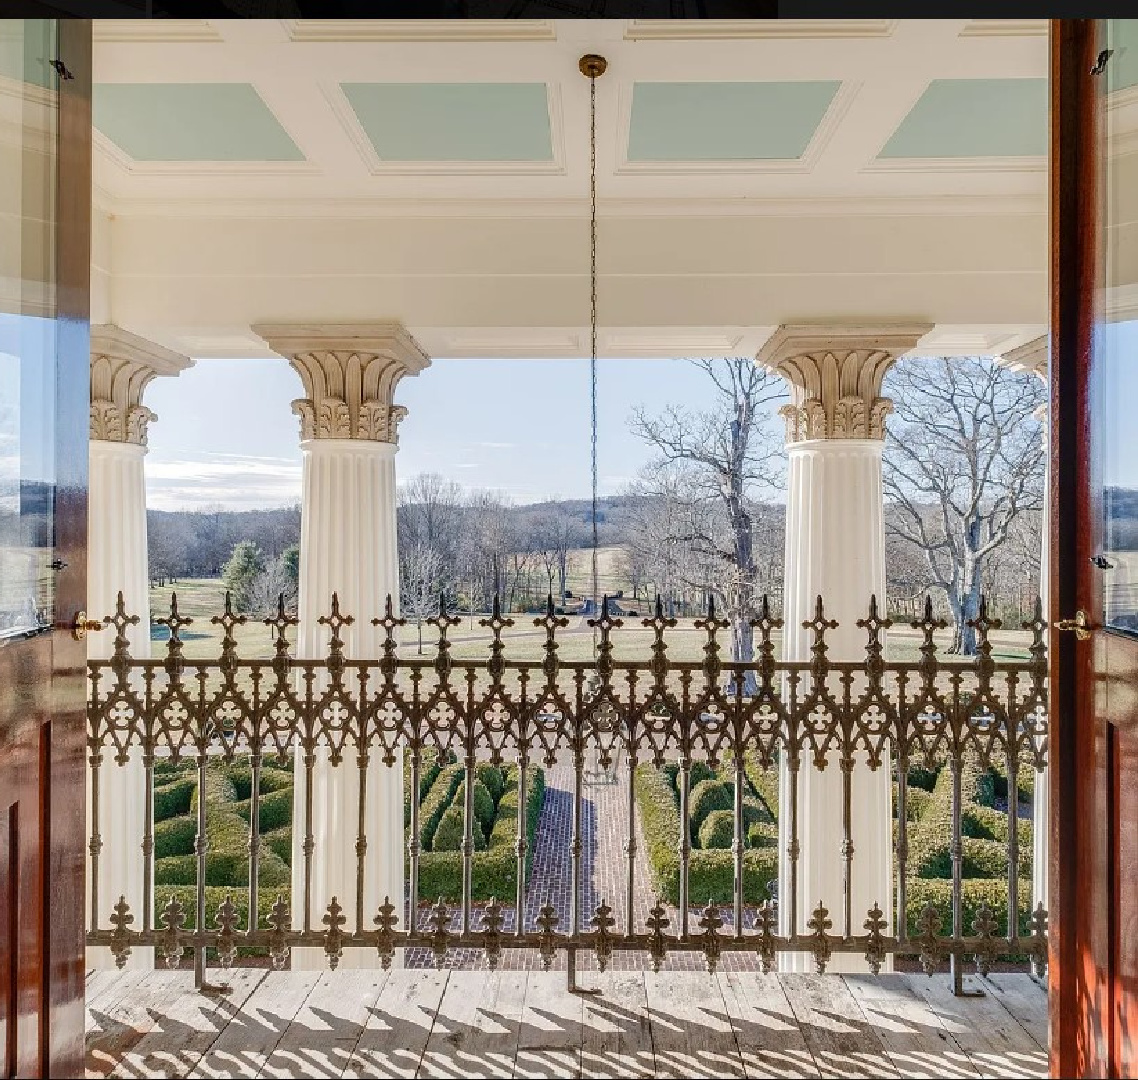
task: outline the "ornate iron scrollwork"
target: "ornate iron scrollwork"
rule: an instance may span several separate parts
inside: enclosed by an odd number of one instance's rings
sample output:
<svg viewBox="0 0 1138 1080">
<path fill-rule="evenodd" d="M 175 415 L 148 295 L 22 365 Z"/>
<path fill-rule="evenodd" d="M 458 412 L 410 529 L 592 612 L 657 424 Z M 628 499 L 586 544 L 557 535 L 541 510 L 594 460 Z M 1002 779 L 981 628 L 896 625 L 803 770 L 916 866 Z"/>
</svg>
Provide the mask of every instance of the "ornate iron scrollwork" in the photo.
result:
<svg viewBox="0 0 1138 1080">
<path fill-rule="evenodd" d="M 916 870 L 909 865 L 908 814 L 898 813 L 896 844 L 898 928 L 876 903 L 855 937 L 851 924 L 852 873 L 857 864 L 847 813 L 837 847 L 843 859 L 843 892 L 802 913 L 796 875 L 804 853 L 792 812 L 782 831 L 790 878 L 782 887 L 789 933 L 778 933 L 775 905 L 743 900 L 752 851 L 740 816 L 733 824 L 734 932 L 723 934 L 725 895 L 699 912 L 687 902 L 696 850 L 685 817 L 692 808 L 694 772 L 704 762 L 783 766 L 793 793 L 804 769 L 842 768 L 844 810 L 849 808 L 857 762 L 896 769 L 899 811 L 907 797 L 909 767 L 947 768 L 957 786 L 968 761 L 1015 770 L 1047 766 L 1047 627 L 1040 604 L 1022 626 L 1032 634 L 1028 660 L 997 658 L 990 637 L 999 624 L 984 601 L 975 621 L 979 656 L 972 664 L 939 658 L 935 636 L 945 627 L 929 600 L 913 626 L 921 634 L 918 661 L 887 661 L 883 633 L 890 625 L 874 597 L 857 625 L 866 636 L 862 660 L 831 660 L 826 636 L 838 626 L 816 598 L 808 660 L 778 660 L 772 634 L 782 626 L 765 596 L 757 606 L 755 656 L 748 662 L 725 659 L 719 637 L 729 624 L 709 601 L 694 659 L 676 659 L 668 638 L 676 625 L 659 600 L 638 629 L 651 639 L 645 656 L 628 660 L 613 644 L 620 626 L 607 599 L 592 624 L 598 635 L 597 661 L 561 659 L 558 636 L 568 625 L 548 597 L 545 614 L 532 622 L 544 634 L 539 659 L 512 659 L 503 631 L 512 625 L 497 600 L 483 625 L 490 633 L 485 657 L 457 658 L 448 634 L 457 621 L 441 599 L 432 656 L 400 657 L 394 603 L 369 622 L 384 631 L 378 659 L 350 659 L 345 630 L 356 623 L 335 594 L 320 624 L 329 638 L 322 659 L 295 659 L 288 638 L 297 621 L 279 597 L 275 615 L 262 621 L 272 632 L 271 657 L 241 657 L 244 620 L 229 597 L 212 623 L 222 632 L 217 656 L 187 657 L 182 631 L 192 622 L 171 594 L 165 656 L 138 660 L 130 655 L 127 631 L 138 622 L 118 596 L 115 613 L 102 620 L 116 632 L 112 657 L 89 662 L 88 756 L 93 790 L 115 781 L 116 769 L 137 758 L 144 764 L 151 801 L 155 771 L 163 762 L 195 764 L 200 785 L 215 761 L 248 757 L 257 803 L 261 760 L 298 761 L 298 794 L 312 785 L 319 755 L 361 789 L 359 825 L 344 842 L 346 858 L 355 840 L 355 923 L 350 929 L 338 899 L 316 895 L 312 882 L 320 836 L 307 813 L 298 843 L 303 891 L 290 899 L 299 911 L 294 928 L 289 899 L 279 895 L 264 927 L 256 916 L 260 863 L 267 849 L 251 804 L 248 841 L 249 924 L 239 930 L 235 897 L 227 894 L 211 927 L 184 928 L 188 912 L 172 898 L 151 928 L 155 886 L 148 876 L 138 914 L 120 897 L 106 928 L 99 926 L 98 870 L 107 842 L 93 811 L 88 845 L 93 869 L 89 943 L 108 946 L 121 966 L 138 946 L 154 947 L 169 966 L 178 966 L 184 949 L 217 949 L 222 965 L 232 964 L 239 946 L 267 950 L 275 967 L 284 967 L 292 948 L 318 946 L 334 968 L 348 948 L 373 947 L 386 968 L 398 947 L 427 947 L 441 967 L 451 948 L 481 948 L 493 967 L 507 949 L 536 949 L 546 969 L 563 950 L 593 949 L 603 970 L 616 949 L 644 949 L 657 970 L 671 952 L 702 952 L 713 970 L 727 951 L 753 952 L 766 972 L 774 969 L 780 952 L 808 951 L 822 972 L 837 952 L 860 954 L 875 972 L 894 954 L 919 955 L 925 970 L 935 970 L 946 956 L 974 955 L 981 973 L 1003 952 L 1027 952 L 1039 972 L 1047 957 L 1047 912 L 1037 907 L 1028 939 L 1019 936 L 1017 814 L 1009 807 L 1009 920 L 1004 935 L 997 929 L 1004 916 L 981 906 L 966 937 L 961 911 L 964 841 L 958 793 L 947 843 L 953 866 L 953 924 L 932 904 L 923 908 L 911 939 L 904 926 L 907 890 Z M 471 872 L 453 909 L 442 899 L 420 914 L 417 877 L 424 852 L 418 833 L 408 839 L 411 872 L 406 925 L 401 900 L 384 899 L 371 931 L 363 929 L 364 872 L 386 845 L 368 842 L 364 799 L 369 759 L 398 768 L 404 752 L 417 785 L 427 762 L 456 754 L 464 765 L 462 858 L 468 872 L 478 859 L 472 813 L 473 771 L 482 754 L 498 765 L 512 757 L 519 771 L 517 834 L 509 839 L 520 884 L 512 905 L 494 900 L 472 921 Z M 577 888 L 563 912 L 547 900 L 532 923 L 526 921 L 525 871 L 530 849 L 525 820 L 525 779 L 532 760 L 556 761 L 573 759 L 577 823 L 565 851 Z M 570 914 L 581 911 L 583 884 L 582 780 L 588 753 L 604 764 L 626 753 L 628 788 L 622 822 L 627 886 L 615 910 L 602 900 L 584 931 Z M 677 807 L 684 825 L 663 842 L 677 850 L 674 909 L 657 899 L 640 931 L 635 916 L 637 762 L 676 762 Z M 204 923 L 207 829 L 201 820 L 195 841 L 200 922 Z M 142 838 L 145 851 L 154 850 L 153 822 Z"/>
</svg>

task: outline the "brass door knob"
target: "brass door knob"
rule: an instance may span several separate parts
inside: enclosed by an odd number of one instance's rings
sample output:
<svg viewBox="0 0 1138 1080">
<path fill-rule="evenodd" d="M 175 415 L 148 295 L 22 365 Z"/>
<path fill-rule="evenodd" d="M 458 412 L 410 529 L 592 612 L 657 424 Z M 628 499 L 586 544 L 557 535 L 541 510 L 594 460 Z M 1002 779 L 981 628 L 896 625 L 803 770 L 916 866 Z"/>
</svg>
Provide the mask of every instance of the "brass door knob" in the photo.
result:
<svg viewBox="0 0 1138 1080">
<path fill-rule="evenodd" d="M 103 623 L 97 620 L 88 620 L 86 611 L 81 611 L 76 614 L 72 627 L 72 631 L 76 640 L 84 640 L 88 631 L 98 631 L 104 629 Z"/>
<path fill-rule="evenodd" d="M 1058 620 L 1053 623 L 1054 629 L 1074 631 L 1077 640 L 1085 640 L 1091 637 L 1091 628 L 1085 612 L 1079 609 L 1072 618 Z"/>
</svg>

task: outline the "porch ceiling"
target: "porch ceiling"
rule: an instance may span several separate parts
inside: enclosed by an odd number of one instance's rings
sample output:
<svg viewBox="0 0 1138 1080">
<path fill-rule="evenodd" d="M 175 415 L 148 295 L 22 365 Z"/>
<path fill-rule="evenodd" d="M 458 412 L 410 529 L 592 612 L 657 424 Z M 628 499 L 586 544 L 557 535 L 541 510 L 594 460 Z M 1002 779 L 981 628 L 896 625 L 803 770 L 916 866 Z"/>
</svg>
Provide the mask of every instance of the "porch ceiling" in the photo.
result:
<svg viewBox="0 0 1138 1080">
<path fill-rule="evenodd" d="M 334 321 L 382 317 L 402 319 L 433 356 L 575 356 L 588 347 L 588 96 L 576 59 L 586 50 L 604 53 L 610 70 L 597 84 L 601 351 L 626 356 L 755 352 L 775 325 L 787 321 L 916 318 L 936 324 L 926 347 L 944 352 L 1004 351 L 1038 334 L 1046 320 L 1046 164 L 1038 132 L 1045 131 L 1047 44 L 1045 20 L 644 21 L 640 20 L 410 22 L 353 20 L 106 21 L 95 29 L 95 316 L 196 356 L 266 356 L 249 324 L 281 318 Z M 977 86 L 998 106 L 978 116 Z"/>
</svg>

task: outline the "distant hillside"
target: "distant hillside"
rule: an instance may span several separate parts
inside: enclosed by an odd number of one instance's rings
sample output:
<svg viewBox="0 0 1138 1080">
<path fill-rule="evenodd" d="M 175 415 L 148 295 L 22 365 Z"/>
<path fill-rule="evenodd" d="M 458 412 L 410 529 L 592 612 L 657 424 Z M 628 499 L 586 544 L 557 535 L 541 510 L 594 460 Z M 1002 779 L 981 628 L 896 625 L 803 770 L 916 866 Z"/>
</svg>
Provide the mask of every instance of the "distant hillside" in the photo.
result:
<svg viewBox="0 0 1138 1080">
<path fill-rule="evenodd" d="M 244 511 L 211 510 L 175 511 L 148 510 L 149 553 L 151 572 L 162 570 L 169 574 L 187 577 L 217 577 L 235 544 L 247 540 L 256 542 L 270 560 L 300 541 L 300 506 Z M 519 535 L 526 535 L 531 524 L 552 512 L 572 518 L 588 529 L 591 522 L 591 501 L 587 499 L 567 499 L 504 507 L 501 512 Z M 611 547 L 625 543 L 630 514 L 637 503 L 646 501 L 641 497 L 609 496 L 598 500 L 598 531 L 601 544 Z"/>
</svg>

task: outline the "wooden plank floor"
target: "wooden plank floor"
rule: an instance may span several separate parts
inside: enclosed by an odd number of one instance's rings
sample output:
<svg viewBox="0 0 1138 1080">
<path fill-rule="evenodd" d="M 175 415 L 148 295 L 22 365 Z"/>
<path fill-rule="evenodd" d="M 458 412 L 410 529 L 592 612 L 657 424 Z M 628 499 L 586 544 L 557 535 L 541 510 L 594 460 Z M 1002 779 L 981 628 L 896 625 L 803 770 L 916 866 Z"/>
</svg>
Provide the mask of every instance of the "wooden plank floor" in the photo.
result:
<svg viewBox="0 0 1138 1080">
<path fill-rule="evenodd" d="M 769 975 L 727 971 L 714 976 L 687 971 L 582 973 L 599 996 L 568 995 L 563 972 L 425 970 L 290 972 L 237 969 L 231 974 L 232 992 L 219 997 L 194 993 L 191 972 L 91 972 L 87 984 L 87 1077 L 680 1077 L 1047 1077 L 1045 990 L 1025 975 L 993 975 L 982 998 L 956 999 L 949 993 L 947 976 Z"/>
</svg>

